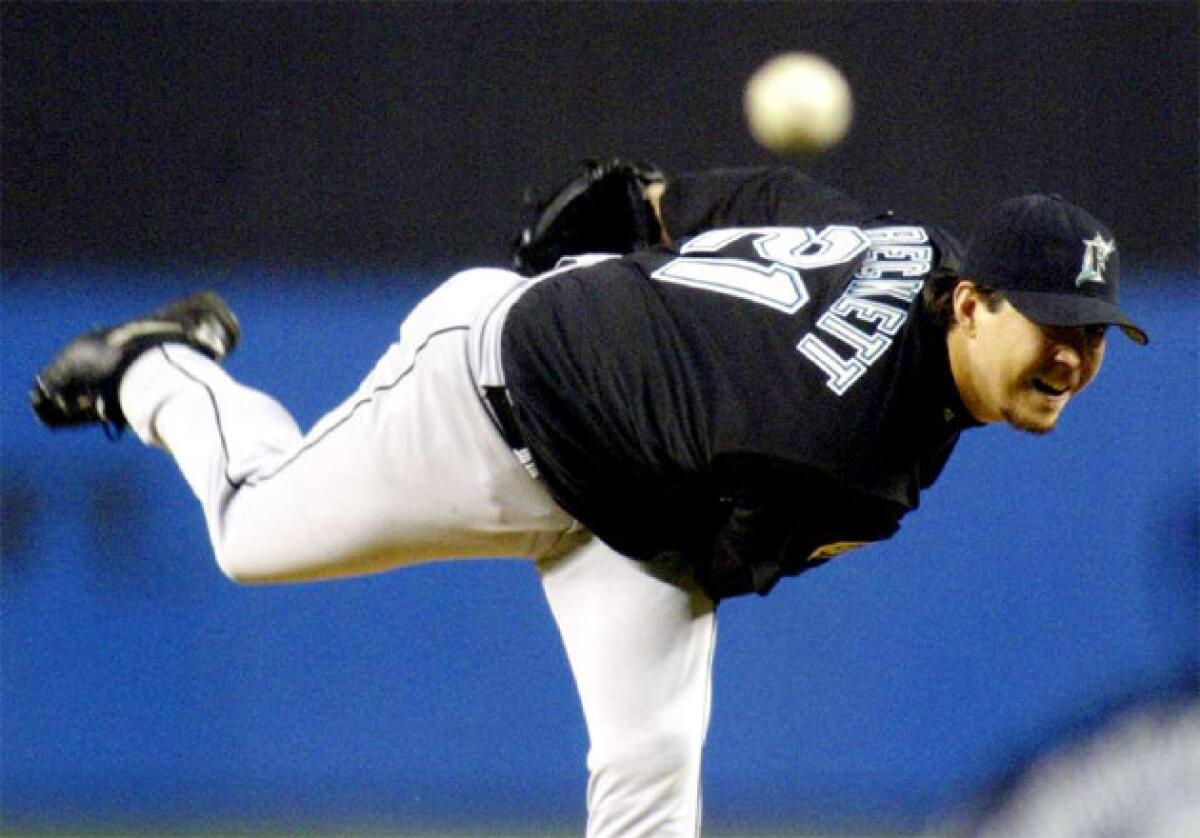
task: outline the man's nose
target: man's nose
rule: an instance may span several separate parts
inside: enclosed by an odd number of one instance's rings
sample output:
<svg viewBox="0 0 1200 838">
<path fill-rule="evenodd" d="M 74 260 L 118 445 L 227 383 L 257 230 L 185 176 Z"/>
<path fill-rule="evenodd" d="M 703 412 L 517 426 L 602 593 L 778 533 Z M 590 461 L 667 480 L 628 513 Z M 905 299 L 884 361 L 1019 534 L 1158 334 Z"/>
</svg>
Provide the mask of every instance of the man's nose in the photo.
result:
<svg viewBox="0 0 1200 838">
<path fill-rule="evenodd" d="M 1076 369 L 1082 366 L 1083 360 L 1083 355 L 1081 349 L 1070 342 L 1060 341 L 1056 344 L 1054 358 L 1056 362 L 1072 369 Z"/>
<path fill-rule="evenodd" d="M 1087 339 L 1082 330 L 1063 330 L 1053 335 L 1053 349 L 1052 356 L 1055 362 L 1074 370 L 1082 367 L 1088 354 Z"/>
</svg>

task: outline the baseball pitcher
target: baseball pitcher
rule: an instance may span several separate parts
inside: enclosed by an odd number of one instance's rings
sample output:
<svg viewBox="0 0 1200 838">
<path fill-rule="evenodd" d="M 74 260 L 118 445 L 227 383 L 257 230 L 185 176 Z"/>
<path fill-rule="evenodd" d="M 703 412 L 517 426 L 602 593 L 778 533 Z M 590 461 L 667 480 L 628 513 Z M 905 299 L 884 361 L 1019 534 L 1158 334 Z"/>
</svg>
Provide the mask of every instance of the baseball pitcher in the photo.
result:
<svg viewBox="0 0 1200 838">
<path fill-rule="evenodd" d="M 99 424 L 169 451 L 202 505 L 217 564 L 242 584 L 332 579 L 450 558 L 513 556 L 534 560 L 569 657 L 589 732 L 588 836 L 693 836 L 699 833 L 701 752 L 708 724 L 717 604 L 728 597 L 769 593 L 777 584 L 865 544 L 889 538 L 938 476 L 963 431 L 991 421 L 1045 433 L 1099 371 L 1110 325 L 1142 344 L 1147 335 L 1118 308 L 1119 254 L 1112 232 L 1086 212 L 1058 196 L 1028 195 L 1003 203 L 987 216 L 965 253 L 951 235 L 922 221 L 873 212 L 790 168 L 734 169 L 669 176 L 651 165 L 596 160 L 532 211 L 513 248 L 513 269 L 477 268 L 452 276 L 405 317 L 398 336 L 355 392 L 305 434 L 277 401 L 232 379 L 219 364 L 240 339 L 236 317 L 214 294 L 198 294 L 137 320 L 79 335 L 37 376 L 31 396 L 36 416 L 49 427 Z"/>
</svg>

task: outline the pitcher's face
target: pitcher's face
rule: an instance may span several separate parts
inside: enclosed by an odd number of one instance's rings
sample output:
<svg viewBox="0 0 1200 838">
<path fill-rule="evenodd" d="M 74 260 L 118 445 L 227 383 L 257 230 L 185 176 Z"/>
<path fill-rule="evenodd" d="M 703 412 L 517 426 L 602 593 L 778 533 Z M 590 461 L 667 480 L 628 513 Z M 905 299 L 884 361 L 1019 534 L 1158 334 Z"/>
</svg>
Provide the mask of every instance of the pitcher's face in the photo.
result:
<svg viewBox="0 0 1200 838">
<path fill-rule="evenodd" d="M 1104 356 L 1106 326 L 1050 326 L 1034 323 L 1004 299 L 992 310 L 982 303 L 975 306 L 969 322 L 962 324 L 966 331 L 966 353 L 971 394 L 963 399 L 980 421 L 1006 421 L 1015 428 L 1034 433 L 1046 433 L 1054 428 L 1066 404 L 1089 384 L 1098 372 Z"/>
</svg>

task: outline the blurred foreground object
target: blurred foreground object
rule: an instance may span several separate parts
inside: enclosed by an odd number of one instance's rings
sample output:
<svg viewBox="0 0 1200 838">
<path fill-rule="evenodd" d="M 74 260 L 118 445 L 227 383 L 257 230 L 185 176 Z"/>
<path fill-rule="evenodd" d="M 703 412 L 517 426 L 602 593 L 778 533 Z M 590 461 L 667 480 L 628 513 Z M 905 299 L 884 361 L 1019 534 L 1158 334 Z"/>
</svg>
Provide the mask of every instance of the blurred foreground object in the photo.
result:
<svg viewBox="0 0 1200 838">
<path fill-rule="evenodd" d="M 1128 838 L 1193 838 L 1200 834 L 1200 697 L 1197 693 L 1197 673 L 1192 673 L 1181 691 L 1149 698 L 1108 716 L 1090 732 L 1044 751 L 1016 768 L 1012 776 L 1000 784 L 981 812 L 952 834 L 980 838 L 1091 838 L 1098 836 L 1124 836 Z"/>
</svg>

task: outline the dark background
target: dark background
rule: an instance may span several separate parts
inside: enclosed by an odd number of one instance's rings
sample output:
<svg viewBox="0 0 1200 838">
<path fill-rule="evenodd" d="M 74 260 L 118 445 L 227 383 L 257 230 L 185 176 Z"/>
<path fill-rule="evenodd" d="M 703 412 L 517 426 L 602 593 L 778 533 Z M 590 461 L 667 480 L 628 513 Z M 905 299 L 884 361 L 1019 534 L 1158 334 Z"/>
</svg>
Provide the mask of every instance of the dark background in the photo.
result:
<svg viewBox="0 0 1200 838">
<path fill-rule="evenodd" d="M 525 185 L 552 186 L 585 155 L 639 155 L 672 169 L 769 161 L 747 136 L 740 113 L 742 87 L 754 68 L 777 50 L 820 51 L 844 69 L 857 96 L 857 119 L 848 140 L 829 156 L 803 164 L 867 201 L 920 214 L 967 235 L 986 205 L 1025 191 L 1061 191 L 1115 227 L 1126 259 L 1157 265 L 1194 264 L 1197 239 L 1197 11 L 1194 3 L 447 3 L 369 4 L 5 4 L 3 8 L 3 254 L 6 263 L 274 264 L 323 263 L 436 268 L 503 260 Z"/>
</svg>

